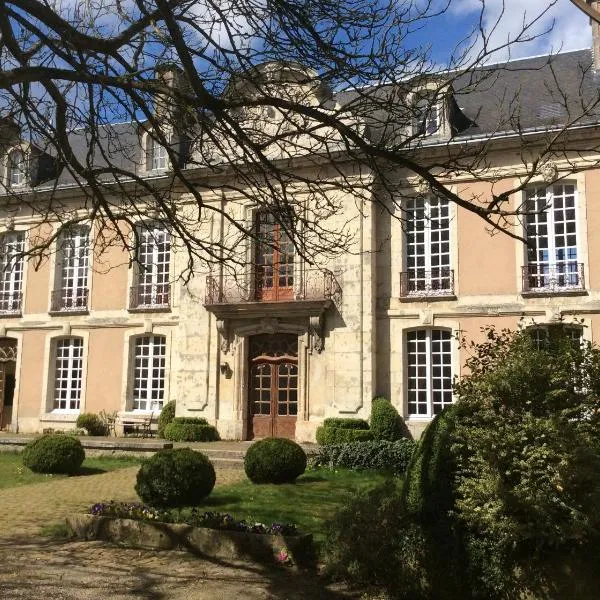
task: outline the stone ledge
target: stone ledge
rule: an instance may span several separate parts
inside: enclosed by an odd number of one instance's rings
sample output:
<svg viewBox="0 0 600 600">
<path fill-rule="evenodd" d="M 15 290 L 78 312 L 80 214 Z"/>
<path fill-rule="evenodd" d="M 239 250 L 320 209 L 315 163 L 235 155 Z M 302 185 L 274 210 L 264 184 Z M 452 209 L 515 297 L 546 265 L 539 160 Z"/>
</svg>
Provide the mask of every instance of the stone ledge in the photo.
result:
<svg viewBox="0 0 600 600">
<path fill-rule="evenodd" d="M 77 436 L 85 449 L 121 451 L 128 452 L 155 452 L 159 450 L 173 448 L 173 442 L 153 440 L 125 440 L 112 438 L 88 438 L 84 436 Z M 16 436 L 4 435 L 0 437 L 0 447 L 5 446 L 25 446 L 31 441 L 40 436 Z"/>
<path fill-rule="evenodd" d="M 295 566 L 309 566 L 313 558 L 312 534 L 302 534 L 294 536 L 281 536 L 195 527 L 191 525 L 141 521 L 85 514 L 77 514 L 66 517 L 67 524 L 77 538 L 85 540 L 103 540 L 131 547 L 161 550 L 182 549 L 201 557 L 235 560 L 240 559 L 271 563 L 276 562 L 275 556 L 284 548 Z"/>
</svg>

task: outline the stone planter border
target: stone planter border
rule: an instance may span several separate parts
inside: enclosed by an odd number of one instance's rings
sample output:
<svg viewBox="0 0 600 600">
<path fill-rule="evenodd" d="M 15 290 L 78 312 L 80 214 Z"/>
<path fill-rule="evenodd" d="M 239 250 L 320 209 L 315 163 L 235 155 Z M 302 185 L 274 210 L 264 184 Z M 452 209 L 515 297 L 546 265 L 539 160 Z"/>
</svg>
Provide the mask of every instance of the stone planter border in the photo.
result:
<svg viewBox="0 0 600 600">
<path fill-rule="evenodd" d="M 310 566 L 313 556 L 312 534 L 303 534 L 292 536 L 282 536 L 196 527 L 189 525 L 158 522 L 152 522 L 85 514 L 75 514 L 66 518 L 67 524 L 77 538 L 85 540 L 102 540 L 137 548 L 164 550 L 178 549 L 187 550 L 195 555 L 228 560 L 252 560 L 260 562 L 273 563 L 281 562 L 277 557 L 284 550 L 293 565 L 303 567 Z"/>
</svg>

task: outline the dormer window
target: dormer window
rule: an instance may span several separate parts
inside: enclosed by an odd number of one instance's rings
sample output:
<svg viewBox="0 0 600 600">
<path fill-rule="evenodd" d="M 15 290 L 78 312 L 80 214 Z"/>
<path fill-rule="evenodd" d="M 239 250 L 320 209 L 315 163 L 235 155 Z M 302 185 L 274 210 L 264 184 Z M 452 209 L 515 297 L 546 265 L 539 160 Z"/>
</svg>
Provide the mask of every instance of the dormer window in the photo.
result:
<svg viewBox="0 0 600 600">
<path fill-rule="evenodd" d="M 146 139 L 146 171 L 156 171 L 165 170 L 167 167 L 167 152 L 165 147 L 159 143 L 159 141 L 152 137 L 149 133 Z"/>
<path fill-rule="evenodd" d="M 20 150 L 14 150 L 8 155 L 7 168 L 7 181 L 8 187 L 18 187 L 25 184 L 26 169 L 25 154 Z"/>
<path fill-rule="evenodd" d="M 432 96 L 418 97 L 414 105 L 413 135 L 423 135 L 428 136 L 438 134 L 443 127 L 443 111 L 441 102 Z"/>
</svg>

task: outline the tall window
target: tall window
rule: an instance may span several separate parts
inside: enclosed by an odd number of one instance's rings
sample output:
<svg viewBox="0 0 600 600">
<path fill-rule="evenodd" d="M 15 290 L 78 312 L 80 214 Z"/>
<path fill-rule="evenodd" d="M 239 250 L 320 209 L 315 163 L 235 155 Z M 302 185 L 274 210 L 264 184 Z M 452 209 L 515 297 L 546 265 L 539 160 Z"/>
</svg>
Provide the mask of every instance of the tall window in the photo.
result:
<svg viewBox="0 0 600 600">
<path fill-rule="evenodd" d="M 23 232 L 5 233 L 0 239 L 0 314 L 20 313 L 22 302 L 22 294 L 24 263 L 24 251 L 25 237 Z"/>
<path fill-rule="evenodd" d="M 560 335 L 569 340 L 574 347 L 581 347 L 583 340 L 583 328 L 576 326 L 569 326 L 560 324 L 562 325 L 549 325 L 535 326 L 528 328 L 528 331 L 532 337 L 534 343 L 538 349 L 543 349 L 549 347 L 551 336 L 551 331 L 556 332 L 555 335 Z"/>
<path fill-rule="evenodd" d="M 54 401 L 54 410 L 59 411 L 78 411 L 80 408 L 80 401 L 82 388 L 83 372 L 83 339 L 79 338 L 66 338 L 57 340 L 55 348 L 55 378 Z"/>
<path fill-rule="evenodd" d="M 134 361 L 133 406 L 133 410 L 142 411 L 160 411 L 163 405 L 164 395 L 166 337 L 154 335 L 135 338 Z"/>
<path fill-rule="evenodd" d="M 583 287 L 583 275 L 582 266 L 578 261 L 578 244 L 576 210 L 576 187 L 572 184 L 556 184 L 550 187 L 537 187 L 528 190 L 526 194 L 526 236 L 529 243 L 527 251 L 527 264 L 524 270 L 524 291 L 549 291 Z"/>
<path fill-rule="evenodd" d="M 273 215 L 264 211 L 259 211 L 256 217 L 256 230 L 258 240 L 256 246 L 255 260 L 256 266 L 256 300 L 284 300 L 293 298 L 295 247 L 287 232 L 275 219 Z"/>
<path fill-rule="evenodd" d="M 23 152 L 19 150 L 14 150 L 8 155 L 7 172 L 7 183 L 9 187 L 17 187 L 23 185 L 25 182 L 26 170 L 25 157 Z"/>
<path fill-rule="evenodd" d="M 451 332 L 446 330 L 432 329 L 421 329 L 407 332 L 407 366 L 408 412 L 410 416 L 430 418 L 438 414 L 453 401 L 452 388 Z"/>
<path fill-rule="evenodd" d="M 406 227 L 406 271 L 403 275 L 402 282 L 402 296 L 450 295 L 454 293 L 453 271 L 451 271 L 449 201 L 435 197 L 431 198 L 414 198 L 408 200 L 405 211 Z"/>
<path fill-rule="evenodd" d="M 165 170 L 167 167 L 167 149 L 149 134 L 146 136 L 146 168 L 148 171 L 159 170 Z"/>
<path fill-rule="evenodd" d="M 56 286 L 53 295 L 52 310 L 86 310 L 88 306 L 88 281 L 89 259 L 89 229 L 85 227 L 72 227 L 65 230 L 61 235 L 59 239 Z"/>
<path fill-rule="evenodd" d="M 170 303 L 170 285 L 169 281 L 171 248 L 170 235 L 165 226 L 159 223 L 141 225 L 138 230 L 139 247 L 138 251 L 137 282 L 132 291 L 132 308 L 148 307 L 168 307 Z"/>
</svg>

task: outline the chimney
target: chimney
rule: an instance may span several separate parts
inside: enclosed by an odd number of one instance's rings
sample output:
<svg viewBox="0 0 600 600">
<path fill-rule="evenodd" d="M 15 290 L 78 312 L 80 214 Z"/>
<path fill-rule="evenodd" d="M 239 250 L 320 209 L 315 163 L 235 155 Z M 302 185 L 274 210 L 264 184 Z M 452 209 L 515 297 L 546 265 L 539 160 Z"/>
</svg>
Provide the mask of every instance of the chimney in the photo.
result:
<svg viewBox="0 0 600 600">
<path fill-rule="evenodd" d="M 600 71 L 600 24 L 597 19 L 591 18 L 592 32 L 592 49 L 593 67 L 594 71 Z M 600 0 L 586 0 L 590 8 L 597 13 L 598 19 L 600 19 Z"/>
<path fill-rule="evenodd" d="M 182 70 L 178 66 L 171 63 L 164 63 L 156 66 L 155 70 L 157 82 L 163 84 L 164 86 L 184 92 L 188 87 L 186 78 Z M 171 96 L 158 94 L 155 100 L 155 115 L 160 118 L 168 119 L 170 122 L 177 121 L 182 108 L 174 104 L 174 100 Z"/>
</svg>

